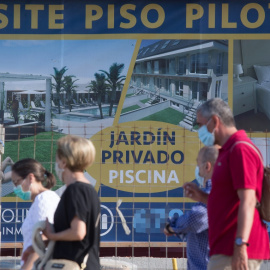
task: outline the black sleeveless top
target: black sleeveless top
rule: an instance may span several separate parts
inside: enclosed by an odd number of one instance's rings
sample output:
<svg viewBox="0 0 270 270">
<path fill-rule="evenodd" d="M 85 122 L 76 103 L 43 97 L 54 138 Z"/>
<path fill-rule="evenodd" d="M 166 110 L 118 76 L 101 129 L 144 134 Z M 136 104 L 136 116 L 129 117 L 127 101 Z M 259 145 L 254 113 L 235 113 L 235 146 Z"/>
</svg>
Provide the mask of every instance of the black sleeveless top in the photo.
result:
<svg viewBox="0 0 270 270">
<path fill-rule="evenodd" d="M 100 213 L 100 202 L 96 191 L 90 184 L 79 182 L 75 182 L 67 187 L 62 196 L 54 216 L 54 223 L 55 231 L 58 232 L 63 231 L 69 228 L 72 220 L 76 216 L 81 220 L 85 222 L 87 231 L 85 238 L 81 241 L 56 241 L 53 256 L 54 259 L 66 259 L 74 261 L 81 265 L 86 254 L 88 251 L 89 255 L 86 270 L 100 270 L 99 257 L 100 229 L 99 220 L 97 227 L 95 226 Z"/>
</svg>

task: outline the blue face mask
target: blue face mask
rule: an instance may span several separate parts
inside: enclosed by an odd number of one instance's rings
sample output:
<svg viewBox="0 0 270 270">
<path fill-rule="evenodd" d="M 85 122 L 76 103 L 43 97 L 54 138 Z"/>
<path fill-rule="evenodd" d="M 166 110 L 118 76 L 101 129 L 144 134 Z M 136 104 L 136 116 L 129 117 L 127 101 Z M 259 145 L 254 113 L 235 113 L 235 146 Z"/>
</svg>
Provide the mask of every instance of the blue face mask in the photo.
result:
<svg viewBox="0 0 270 270">
<path fill-rule="evenodd" d="M 214 129 L 212 133 L 209 132 L 207 128 L 207 126 L 208 124 L 211 119 L 207 122 L 207 124 L 202 126 L 198 129 L 198 135 L 201 142 L 206 146 L 213 146 L 215 141 L 214 131 Z"/>
<path fill-rule="evenodd" d="M 24 192 L 22 189 L 22 186 L 20 185 L 16 186 L 18 187 L 14 187 L 14 192 L 16 195 L 18 197 L 24 200 L 31 200 L 31 191 Z"/>
<path fill-rule="evenodd" d="M 200 176 L 199 171 L 199 166 L 196 166 L 195 172 L 195 176 L 201 187 L 202 186 L 204 185 L 204 177 Z"/>
</svg>

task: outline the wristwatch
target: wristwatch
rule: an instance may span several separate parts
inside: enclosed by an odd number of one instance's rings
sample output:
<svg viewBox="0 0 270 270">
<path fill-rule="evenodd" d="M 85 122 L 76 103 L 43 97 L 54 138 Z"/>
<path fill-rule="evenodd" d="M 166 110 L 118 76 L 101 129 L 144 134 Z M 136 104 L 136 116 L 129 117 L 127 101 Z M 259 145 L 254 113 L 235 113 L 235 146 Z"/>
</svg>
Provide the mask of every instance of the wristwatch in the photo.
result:
<svg viewBox="0 0 270 270">
<path fill-rule="evenodd" d="M 244 242 L 242 238 L 239 237 L 235 239 L 235 244 L 238 246 L 246 245 L 249 246 L 249 243 L 245 242 Z"/>
</svg>

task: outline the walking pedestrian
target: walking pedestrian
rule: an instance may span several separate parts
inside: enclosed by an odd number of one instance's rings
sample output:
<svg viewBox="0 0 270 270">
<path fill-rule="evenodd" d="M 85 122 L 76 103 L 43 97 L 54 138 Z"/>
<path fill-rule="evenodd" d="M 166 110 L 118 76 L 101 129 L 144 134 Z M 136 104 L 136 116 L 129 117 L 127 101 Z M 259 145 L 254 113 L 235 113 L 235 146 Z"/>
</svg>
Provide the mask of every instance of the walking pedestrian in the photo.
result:
<svg viewBox="0 0 270 270">
<path fill-rule="evenodd" d="M 65 259 L 75 261 L 81 266 L 88 253 L 86 270 L 100 270 L 99 255 L 100 231 L 100 204 L 98 195 L 94 188 L 84 176 L 84 172 L 87 167 L 91 166 L 95 158 L 95 148 L 91 141 L 84 138 L 72 135 L 68 135 L 58 140 L 55 168 L 56 173 L 59 179 L 66 185 L 66 189 L 62 195 L 54 216 L 54 225 L 55 233 L 48 222 L 45 233 L 49 240 L 56 241 L 52 259 Z"/>
<path fill-rule="evenodd" d="M 208 229 L 208 224 L 207 209 L 205 204 L 199 202 L 192 206 L 191 210 L 180 216 L 176 215 L 168 220 L 168 223 L 164 230 L 165 235 L 170 236 L 174 234 L 183 239 L 186 239 L 187 245 L 187 270 L 206 270 L 209 259 Z M 218 149 L 214 146 L 206 147 L 201 148 L 198 154 L 197 161 L 197 166 L 195 172 L 195 176 L 201 187 L 204 192 L 210 193 L 211 187 L 211 179 L 214 167 L 218 154 Z"/>
<path fill-rule="evenodd" d="M 197 122 L 199 126 L 198 134 L 201 141 L 206 145 L 210 145 L 217 144 L 221 146 L 212 177 L 212 189 L 210 194 L 205 193 L 191 183 L 184 184 L 186 195 L 194 200 L 203 202 L 207 204 L 209 225 L 209 234 L 210 256 L 208 270 L 231 269 L 235 270 L 242 269 L 247 269 L 251 270 L 260 268 L 261 261 L 269 258 L 269 239 L 266 226 L 260 218 L 259 212 L 256 208 L 256 202 L 260 201 L 262 192 L 263 170 L 263 165 L 259 156 L 249 145 L 250 143 L 255 147 L 244 131 L 236 128 L 232 112 L 227 103 L 218 98 L 214 98 L 207 101 L 200 106 L 197 111 Z M 243 141 L 248 143 L 238 143 Z"/>
<path fill-rule="evenodd" d="M 32 232 L 35 224 L 40 221 L 45 221 L 46 218 L 53 222 L 54 213 L 60 199 L 58 195 L 53 191 L 49 190 L 51 188 L 55 185 L 56 181 L 54 176 L 49 172 L 37 161 L 28 157 L 27 159 L 23 159 L 15 163 L 12 167 L 11 177 L 14 185 L 14 192 L 21 200 L 32 200 L 33 202 L 22 225 L 23 245 L 23 249 L 21 261 L 21 269 L 26 270 L 31 270 L 34 262 L 38 258 L 38 254 L 34 252 L 32 245 Z"/>
</svg>

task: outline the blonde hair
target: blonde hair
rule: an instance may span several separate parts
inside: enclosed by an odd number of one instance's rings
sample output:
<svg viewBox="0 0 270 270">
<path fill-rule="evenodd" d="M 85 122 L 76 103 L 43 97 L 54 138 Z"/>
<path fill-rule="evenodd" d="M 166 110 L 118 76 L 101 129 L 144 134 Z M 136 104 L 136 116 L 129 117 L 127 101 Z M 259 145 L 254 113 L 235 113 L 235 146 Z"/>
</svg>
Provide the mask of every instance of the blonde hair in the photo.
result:
<svg viewBox="0 0 270 270">
<path fill-rule="evenodd" d="M 91 166 L 94 161 L 96 152 L 94 145 L 91 141 L 81 137 L 73 135 L 68 135 L 59 139 L 57 143 L 57 149 L 56 153 L 59 159 L 66 161 L 67 168 L 71 170 L 69 171 L 75 172 L 80 171 L 80 172 L 84 171 L 87 167 Z"/>
</svg>

